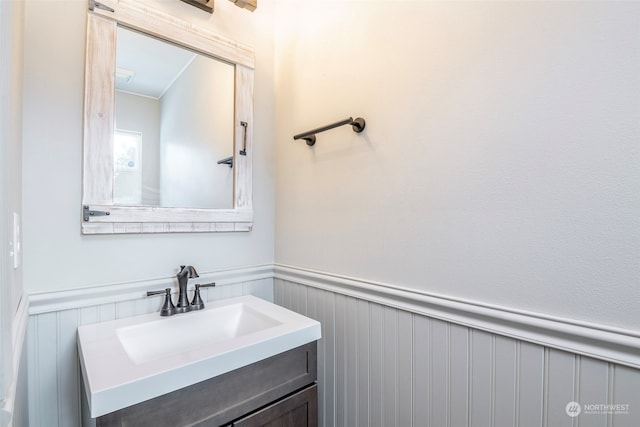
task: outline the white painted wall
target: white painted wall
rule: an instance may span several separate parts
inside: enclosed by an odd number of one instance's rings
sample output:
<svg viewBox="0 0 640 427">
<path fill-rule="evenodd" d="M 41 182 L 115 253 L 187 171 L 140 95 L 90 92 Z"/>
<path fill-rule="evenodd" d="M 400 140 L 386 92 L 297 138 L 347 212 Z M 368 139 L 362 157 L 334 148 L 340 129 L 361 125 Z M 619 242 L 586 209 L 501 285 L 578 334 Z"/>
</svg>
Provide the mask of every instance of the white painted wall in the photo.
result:
<svg viewBox="0 0 640 427">
<path fill-rule="evenodd" d="M 80 236 L 81 127 L 85 0 L 26 0 L 24 179 L 25 285 L 34 298 L 54 299 L 59 306 L 31 314 L 30 347 L 31 424 L 78 425 L 79 417 L 75 330 L 78 325 L 157 309 L 151 299 L 120 301 L 119 290 L 136 283 L 155 283 L 173 275 L 178 264 L 188 262 L 205 271 L 273 262 L 274 210 L 277 206 L 275 261 L 463 299 L 637 330 L 639 224 L 638 175 L 639 52 L 636 3 L 343 1 L 280 0 L 274 25 L 274 2 L 263 1 L 253 14 L 220 0 L 212 17 L 178 1 L 145 0 L 175 15 L 210 25 L 215 31 L 256 47 L 254 198 L 256 220 L 252 233 L 131 236 Z M 599 403 L 615 394 L 617 404 L 637 402 L 637 371 L 412 314 L 392 307 L 299 283 L 279 282 L 276 291 L 277 302 L 323 320 L 324 338 L 320 365 L 324 420 L 385 419 L 392 423 L 435 407 L 434 423 L 467 414 L 467 419 L 567 420 L 560 405 L 570 398 Z M 365 116 L 368 130 L 357 136 L 347 127 L 320 134 L 313 150 L 290 138 L 295 133 L 349 116 Z M 105 303 L 67 306 L 67 295 L 79 295 L 108 291 Z M 401 399 L 425 396 L 424 384 L 441 384 L 448 388 L 427 403 Z M 541 369 L 556 385 L 545 390 L 547 401 L 526 400 L 533 391 L 540 399 Z M 515 382 L 523 406 L 501 404 L 511 397 Z M 539 381 L 532 385 L 518 379 L 523 372 Z M 270 289 L 271 277 L 262 277 L 258 289 Z M 417 382 L 432 372 L 442 382 Z M 237 289 L 252 288 L 250 277 L 241 279 Z M 489 383 L 495 394 L 477 392 Z M 499 406 L 477 405 L 479 397 Z M 274 151 L 278 174 L 274 192 Z"/>
<path fill-rule="evenodd" d="M 233 171 L 228 166 L 216 164 L 218 160 L 234 155 L 234 133 L 235 68 L 230 64 L 199 55 L 186 68 L 161 98 L 161 135 L 160 200 L 162 206 L 233 209 Z"/>
<path fill-rule="evenodd" d="M 273 80 L 273 7 L 268 1 L 252 14 L 226 1 L 216 2 L 216 12 L 212 15 L 179 1 L 147 0 L 146 2 L 174 16 L 203 25 L 220 34 L 254 47 L 256 51 L 254 106 L 255 110 L 254 197 L 255 217 L 253 231 L 246 233 L 90 236 L 82 236 L 80 232 L 81 210 L 83 70 L 87 1 L 83 0 L 26 0 L 25 69 L 25 112 L 23 156 L 24 245 L 25 287 L 29 293 L 48 292 L 175 276 L 179 264 L 192 264 L 201 272 L 214 271 L 241 266 L 265 264 L 273 261 L 274 186 L 273 169 Z"/>
<path fill-rule="evenodd" d="M 385 283 L 449 297 L 622 328 L 639 330 L 640 266 L 640 2 L 468 2 L 280 0 L 276 20 L 276 262 Z M 368 128 L 359 136 L 346 127 L 322 133 L 313 149 L 291 138 L 294 134 L 351 116 L 364 116 Z"/>
</svg>

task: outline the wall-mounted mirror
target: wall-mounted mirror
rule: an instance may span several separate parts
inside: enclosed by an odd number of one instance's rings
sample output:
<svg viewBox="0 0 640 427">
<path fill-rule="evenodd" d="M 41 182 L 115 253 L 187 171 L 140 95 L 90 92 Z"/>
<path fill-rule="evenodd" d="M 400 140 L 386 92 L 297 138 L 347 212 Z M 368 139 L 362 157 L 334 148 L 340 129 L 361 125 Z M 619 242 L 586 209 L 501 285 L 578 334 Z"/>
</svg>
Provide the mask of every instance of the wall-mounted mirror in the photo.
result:
<svg viewBox="0 0 640 427">
<path fill-rule="evenodd" d="M 251 181 L 253 51 L 232 41 L 134 2 L 113 0 L 101 2 L 105 9 L 96 8 L 88 13 L 85 85 L 85 115 L 82 231 L 86 234 L 115 233 L 231 231 L 249 231 L 252 224 Z"/>
</svg>

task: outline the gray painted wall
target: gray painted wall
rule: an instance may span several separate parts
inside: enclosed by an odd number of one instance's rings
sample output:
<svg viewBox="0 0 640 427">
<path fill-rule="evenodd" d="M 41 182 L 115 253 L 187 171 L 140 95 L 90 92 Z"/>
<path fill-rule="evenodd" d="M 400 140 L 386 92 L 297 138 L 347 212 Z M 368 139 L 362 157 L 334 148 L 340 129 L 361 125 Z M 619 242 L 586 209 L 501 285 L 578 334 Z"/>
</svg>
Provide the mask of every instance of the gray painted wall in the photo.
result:
<svg viewBox="0 0 640 427">
<path fill-rule="evenodd" d="M 25 393 L 26 376 L 23 362 L 26 354 L 23 350 L 23 336 L 20 332 L 20 319 L 17 310 L 23 294 L 23 266 L 21 254 L 16 255 L 16 248 L 13 242 L 13 213 L 22 216 L 22 170 L 23 80 L 23 55 L 24 5 L 20 2 L 3 2 L 0 6 L 0 181 L 0 425 L 4 426 L 11 422 L 22 423 L 28 420 L 23 416 L 26 412 L 27 403 Z M 15 256 L 21 264 L 17 269 L 13 266 Z"/>
<path fill-rule="evenodd" d="M 13 232 L 13 212 L 22 215 L 22 138 L 23 116 L 22 112 L 23 98 L 23 50 L 24 8 L 21 3 L 10 3 L 2 6 L 2 77 L 1 81 L 2 89 L 2 104 L 0 108 L 0 116 L 2 145 L 0 153 L 2 173 L 0 195 L 2 210 L 2 225 L 1 229 L 3 246 L 3 268 L 2 275 L 3 297 L 11 302 L 6 307 L 14 313 L 22 296 L 23 270 L 22 266 L 16 269 L 13 268 L 13 258 L 10 253 L 15 251 L 12 244 Z"/>
<path fill-rule="evenodd" d="M 80 235 L 81 207 L 82 129 L 84 50 L 87 2 L 83 0 L 51 1 L 36 1 L 26 0 L 24 164 L 23 171 L 25 289 L 31 293 L 89 287 L 176 275 L 179 264 L 192 264 L 201 272 L 273 262 L 274 216 L 273 151 L 273 31 L 272 6 L 267 2 L 254 13 L 249 13 L 226 1 L 216 3 L 216 13 L 211 15 L 181 2 L 155 0 L 148 3 L 174 16 L 195 22 L 223 35 L 256 48 L 256 64 L 254 100 L 255 116 L 254 131 L 255 149 L 253 165 L 255 217 L 253 231 L 249 233 L 87 236 Z"/>
</svg>

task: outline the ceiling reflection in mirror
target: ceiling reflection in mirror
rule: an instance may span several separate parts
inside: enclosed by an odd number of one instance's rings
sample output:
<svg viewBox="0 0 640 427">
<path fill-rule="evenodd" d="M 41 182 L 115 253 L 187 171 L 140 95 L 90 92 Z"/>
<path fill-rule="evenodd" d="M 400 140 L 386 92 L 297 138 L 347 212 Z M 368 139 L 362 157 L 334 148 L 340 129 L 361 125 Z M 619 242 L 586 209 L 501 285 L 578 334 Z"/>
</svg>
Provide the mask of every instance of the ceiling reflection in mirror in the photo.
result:
<svg viewBox="0 0 640 427">
<path fill-rule="evenodd" d="M 217 163 L 233 155 L 234 123 L 234 66 L 201 54 L 119 26 L 117 32 L 115 84 L 114 185 L 114 205 L 225 209 L 233 207 L 233 169 L 227 164 Z"/>
</svg>

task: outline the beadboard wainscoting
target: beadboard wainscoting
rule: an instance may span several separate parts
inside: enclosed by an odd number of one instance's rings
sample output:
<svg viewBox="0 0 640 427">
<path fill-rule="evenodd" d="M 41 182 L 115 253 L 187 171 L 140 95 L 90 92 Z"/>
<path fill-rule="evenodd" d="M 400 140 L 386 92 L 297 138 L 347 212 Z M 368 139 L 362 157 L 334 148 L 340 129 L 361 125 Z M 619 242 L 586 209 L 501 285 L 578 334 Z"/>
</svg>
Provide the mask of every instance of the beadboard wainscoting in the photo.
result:
<svg viewBox="0 0 640 427">
<path fill-rule="evenodd" d="M 173 277 L 130 283 L 117 284 L 79 290 L 31 295 L 30 300 L 28 335 L 28 362 L 29 418 L 31 427 L 75 427 L 81 425 L 81 384 L 76 337 L 77 328 L 82 325 L 101 322 L 159 311 L 163 301 L 163 296 L 146 297 L 146 291 L 173 287 L 177 290 Z M 201 290 L 203 300 L 210 301 L 251 294 L 273 302 L 274 298 L 273 283 L 273 265 L 268 265 L 200 274 L 199 283 L 216 282 L 216 287 Z M 189 289 L 198 281 L 191 281 Z"/>
<path fill-rule="evenodd" d="M 280 265 L 274 267 L 276 303 L 320 321 L 323 335 L 318 347 L 319 409 L 321 426 L 431 426 L 435 427 L 454 426 L 640 426 L 640 372 L 637 368 L 640 351 L 640 338 L 637 334 L 514 312 L 431 296 L 366 281 Z M 582 413 L 572 418 L 578 406 L 570 402 L 578 402 Z"/>
<path fill-rule="evenodd" d="M 498 426 L 640 426 L 640 337 L 637 333 L 566 321 L 418 293 L 384 284 L 281 265 L 265 265 L 253 267 L 201 274 L 201 283 L 216 281 L 217 286 L 202 294 L 208 301 L 252 293 L 322 322 L 322 336 L 318 349 L 320 426 L 399 426 Z M 147 298 L 145 292 L 173 285 L 173 277 L 30 296 L 28 337 L 29 426 L 81 426 L 80 383 L 75 329 L 81 325 L 158 311 L 162 303 L 162 296 Z M 566 414 L 569 402 L 579 402 L 582 413 L 574 418 Z M 608 410 L 600 405 L 619 405 Z"/>
</svg>

